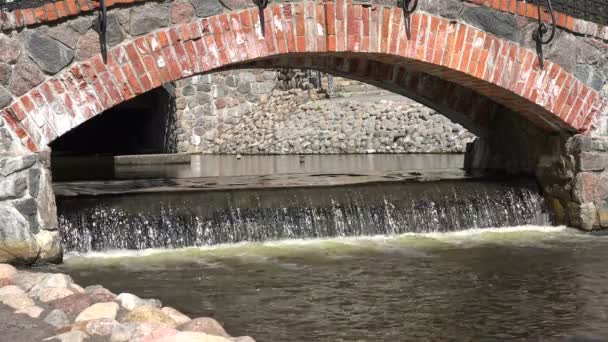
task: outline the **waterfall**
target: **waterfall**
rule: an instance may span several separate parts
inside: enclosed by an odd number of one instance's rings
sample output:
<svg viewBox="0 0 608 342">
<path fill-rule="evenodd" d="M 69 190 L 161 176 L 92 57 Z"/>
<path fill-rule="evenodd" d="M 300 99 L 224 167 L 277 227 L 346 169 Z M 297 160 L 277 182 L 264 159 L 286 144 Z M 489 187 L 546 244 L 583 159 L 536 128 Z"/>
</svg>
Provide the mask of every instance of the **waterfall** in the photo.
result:
<svg viewBox="0 0 608 342">
<path fill-rule="evenodd" d="M 546 225 L 551 224 L 542 197 L 533 180 L 495 181 L 463 180 L 451 181 L 400 182 L 328 187 L 278 188 L 182 192 L 147 193 L 120 195 L 58 197 L 59 224 L 65 248 L 69 251 L 82 252 L 117 249 L 171 248 L 241 242 L 309 238 L 454 231 L 475 228 L 512 226 L 529 224 Z"/>
</svg>

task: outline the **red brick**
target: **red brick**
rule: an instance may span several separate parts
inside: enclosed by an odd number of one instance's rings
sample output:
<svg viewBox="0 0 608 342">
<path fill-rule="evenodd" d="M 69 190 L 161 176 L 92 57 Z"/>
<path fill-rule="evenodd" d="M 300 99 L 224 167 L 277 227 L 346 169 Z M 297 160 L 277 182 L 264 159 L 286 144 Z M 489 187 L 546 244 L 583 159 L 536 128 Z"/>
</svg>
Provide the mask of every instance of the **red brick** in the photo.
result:
<svg viewBox="0 0 608 342">
<path fill-rule="evenodd" d="M 76 2 L 76 0 L 65 0 L 66 6 L 67 6 L 67 10 L 70 15 L 74 15 L 78 13 L 80 11 Z"/>
</svg>

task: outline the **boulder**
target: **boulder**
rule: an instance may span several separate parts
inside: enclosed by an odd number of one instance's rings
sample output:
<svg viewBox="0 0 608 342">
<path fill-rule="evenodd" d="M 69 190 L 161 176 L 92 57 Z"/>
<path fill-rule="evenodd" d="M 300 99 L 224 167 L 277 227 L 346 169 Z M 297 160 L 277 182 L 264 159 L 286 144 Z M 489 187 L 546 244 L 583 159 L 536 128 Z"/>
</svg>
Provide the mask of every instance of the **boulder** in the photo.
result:
<svg viewBox="0 0 608 342">
<path fill-rule="evenodd" d="M 148 342 L 164 342 L 173 341 L 174 337 L 180 332 L 174 328 L 166 327 L 161 327 L 154 330 L 147 335 L 143 337 L 143 341 Z"/>
<path fill-rule="evenodd" d="M 46 230 L 42 229 L 35 236 L 36 241 L 40 249 L 39 259 L 42 261 L 54 263 L 61 263 L 63 256 L 63 249 L 61 243 L 61 238 L 60 234 L 58 230 Z"/>
<path fill-rule="evenodd" d="M 67 297 L 74 294 L 75 293 L 71 290 L 67 288 L 45 288 L 47 289 L 42 290 L 37 297 L 41 302 L 46 303 L 59 299 Z"/>
<path fill-rule="evenodd" d="M 0 302 L 16 310 L 20 310 L 35 305 L 35 302 L 26 294 L 12 294 L 14 295 L 4 296 L 0 301 Z"/>
<path fill-rule="evenodd" d="M 173 308 L 169 307 L 164 307 L 160 310 L 174 320 L 177 324 L 178 325 L 182 325 L 191 321 L 191 318 L 190 318 L 177 310 Z"/>
<path fill-rule="evenodd" d="M 105 318 L 97 319 L 87 321 L 84 327 L 85 332 L 90 335 L 107 336 L 111 335 L 114 330 L 121 324 L 116 321 L 117 320 Z"/>
<path fill-rule="evenodd" d="M 76 330 L 77 331 L 72 331 L 64 333 L 59 335 L 53 336 L 53 341 L 58 340 L 61 342 L 82 342 L 88 339 L 88 335 L 84 332 Z"/>
<path fill-rule="evenodd" d="M 0 222 L 2 222 L 1 228 L 3 233 L 0 237 L 0 262 L 6 262 L 28 264 L 34 262 L 38 255 L 38 247 L 30 229 L 29 223 L 21 214 L 18 210 L 11 205 L 6 203 L 0 203 Z"/>
<path fill-rule="evenodd" d="M 51 74 L 55 74 L 66 66 L 72 61 L 74 54 L 72 50 L 58 41 L 47 36 L 37 32 L 32 33 L 27 35 L 25 43 L 29 57 L 44 71 Z"/>
<path fill-rule="evenodd" d="M 128 313 L 124 319 L 125 322 L 135 322 L 157 324 L 167 325 L 168 326 L 173 327 L 177 326 L 177 323 L 160 309 L 155 307 L 147 306 L 140 306 L 135 308 Z"/>
<path fill-rule="evenodd" d="M 33 318 L 37 318 L 41 315 L 44 310 L 41 308 L 37 306 L 29 306 L 15 311 L 16 314 L 24 314 L 28 316 Z"/>
<path fill-rule="evenodd" d="M 199 332 L 211 335 L 221 336 L 226 337 L 230 337 L 226 332 L 220 323 L 214 319 L 209 317 L 201 317 L 193 319 L 189 322 L 180 326 L 178 330 L 184 331 L 188 331 Z"/>
<path fill-rule="evenodd" d="M 142 306 L 150 306 L 160 308 L 161 304 L 159 300 L 153 299 L 148 299 L 144 300 L 135 295 L 128 293 L 121 293 L 116 297 L 116 301 L 120 303 L 123 308 L 130 311 L 137 307 Z"/>
<path fill-rule="evenodd" d="M 53 326 L 58 329 L 66 327 L 70 325 L 70 321 L 66 313 L 61 310 L 57 309 L 53 309 L 44 319 L 44 323 L 45 322 Z"/>
<path fill-rule="evenodd" d="M 77 293 L 79 294 L 73 294 L 54 301 L 50 304 L 55 308 L 63 311 L 69 315 L 77 315 L 85 309 L 93 304 L 93 302 L 88 294 Z"/>
<path fill-rule="evenodd" d="M 95 303 L 104 302 L 110 302 L 115 300 L 116 296 L 115 294 L 114 294 L 110 291 L 102 287 L 91 290 L 89 289 L 90 290 L 85 289 L 85 293 L 86 291 L 90 296 L 91 300 Z"/>
<path fill-rule="evenodd" d="M 104 303 L 97 303 L 84 310 L 76 317 L 75 321 L 77 322 L 103 318 L 115 319 L 119 309 L 119 304 L 112 302 L 106 302 Z"/>
<path fill-rule="evenodd" d="M 161 325 L 145 323 L 123 323 L 118 326 L 114 327 L 111 336 L 110 340 L 113 342 L 138 342 L 143 340 L 145 336 L 149 335 L 153 331 L 161 327 Z"/>
<path fill-rule="evenodd" d="M 204 333 L 198 332 L 187 331 L 183 331 L 172 337 L 174 338 L 170 341 L 175 342 L 231 342 L 231 340 L 227 338 L 219 336 L 213 335 L 209 335 Z"/>
<path fill-rule="evenodd" d="M 44 278 L 47 274 L 34 272 L 24 271 L 20 271 L 12 279 L 13 283 L 25 291 L 29 291 Z"/>
<path fill-rule="evenodd" d="M 17 271 L 12 265 L 6 264 L 0 264 L 0 278 L 4 278 L 11 279 L 17 272 Z"/>
</svg>

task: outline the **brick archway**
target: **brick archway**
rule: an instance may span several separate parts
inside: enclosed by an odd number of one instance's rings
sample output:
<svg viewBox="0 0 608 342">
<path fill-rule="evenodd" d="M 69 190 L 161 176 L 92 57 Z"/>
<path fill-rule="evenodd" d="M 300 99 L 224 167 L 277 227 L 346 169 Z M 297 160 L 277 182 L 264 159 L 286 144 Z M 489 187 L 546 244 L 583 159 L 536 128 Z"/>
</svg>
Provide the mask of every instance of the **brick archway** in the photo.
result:
<svg viewBox="0 0 608 342">
<path fill-rule="evenodd" d="M 85 121 L 111 107 L 167 82 L 224 68 L 235 68 L 247 64 L 271 66 L 285 64 L 333 70 L 358 77 L 407 94 L 443 111 L 452 112 L 479 126 L 492 119 L 493 106 L 504 106 L 522 115 L 536 126 L 549 131 L 586 132 L 592 127 L 596 118 L 606 110 L 607 100 L 557 64 L 545 60 L 545 70 L 540 70 L 535 52 L 462 23 L 420 12 L 406 18 L 399 7 L 337 3 L 307 2 L 272 4 L 264 12 L 265 23 L 260 23 L 258 9 L 249 9 L 213 16 L 149 33 L 110 49 L 107 65 L 97 56 L 66 69 L 19 98 L 0 113 L 16 134 L 31 151 L 41 150 L 52 140 Z"/>
</svg>

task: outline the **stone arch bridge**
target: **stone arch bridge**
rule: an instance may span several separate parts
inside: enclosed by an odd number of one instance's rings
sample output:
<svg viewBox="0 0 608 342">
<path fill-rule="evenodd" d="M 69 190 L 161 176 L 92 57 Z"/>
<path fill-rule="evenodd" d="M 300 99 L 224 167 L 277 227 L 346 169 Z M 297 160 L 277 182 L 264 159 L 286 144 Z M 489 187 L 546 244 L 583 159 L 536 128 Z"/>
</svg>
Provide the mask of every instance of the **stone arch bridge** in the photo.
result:
<svg viewBox="0 0 608 342">
<path fill-rule="evenodd" d="M 468 151 L 468 166 L 518 173 L 536 174 L 552 207 L 556 221 L 588 229 L 608 226 L 608 192 L 595 185 L 604 183 L 604 169 L 608 164 L 608 144 L 604 138 L 608 109 L 608 26 L 608 3 L 583 14 L 556 9 L 557 39 L 542 48 L 545 59 L 541 63 L 533 33 L 537 27 L 538 9 L 533 3 L 516 0 L 421 0 L 419 10 L 408 16 L 392 2 L 348 1 L 273 1 L 261 12 L 247 0 L 196 0 L 160 1 L 108 0 L 107 62 L 102 59 L 94 23 L 99 2 L 87 0 L 64 0 L 0 14 L 0 175 L 0 219 L 5 253 L 0 252 L 0 259 L 19 260 L 53 259 L 61 254 L 48 161 L 48 144 L 77 126 L 108 109 L 163 84 L 199 74 L 228 69 L 258 67 L 288 67 L 317 69 L 357 79 L 407 96 L 437 110 L 480 136 Z M 549 21 L 549 14 L 543 9 L 540 20 Z"/>
</svg>

